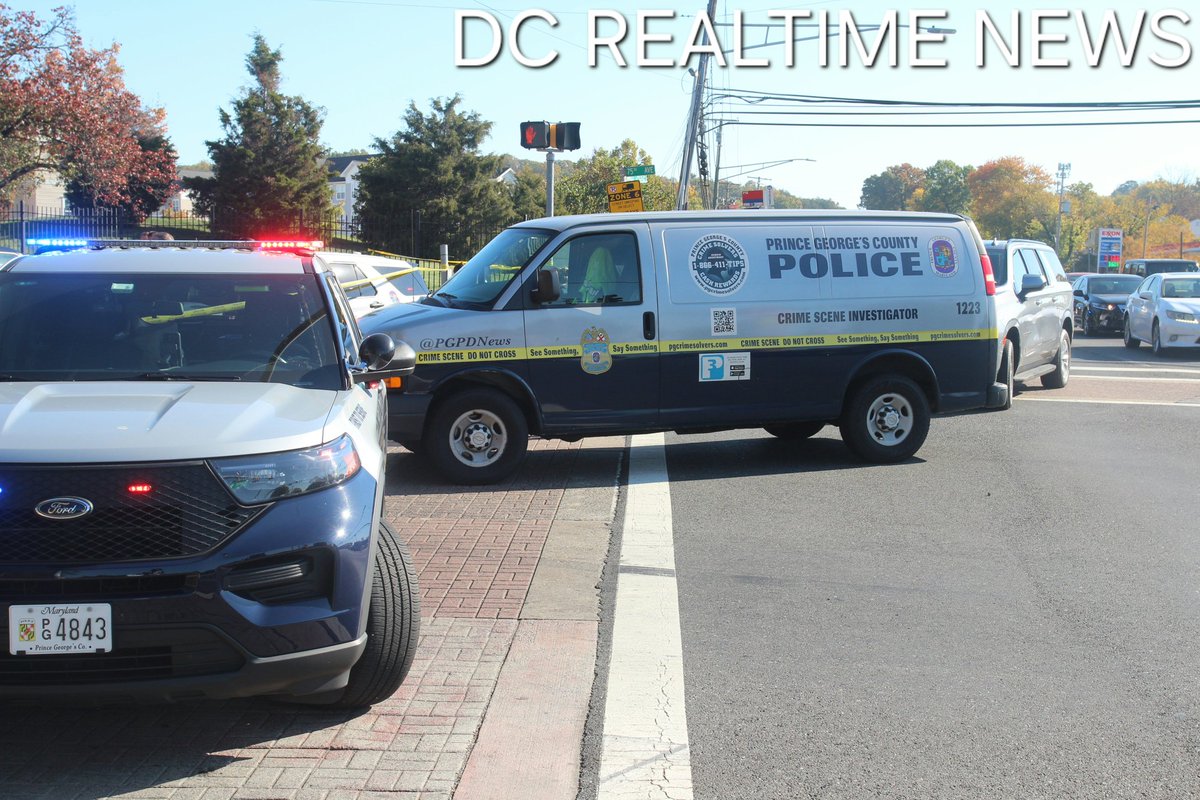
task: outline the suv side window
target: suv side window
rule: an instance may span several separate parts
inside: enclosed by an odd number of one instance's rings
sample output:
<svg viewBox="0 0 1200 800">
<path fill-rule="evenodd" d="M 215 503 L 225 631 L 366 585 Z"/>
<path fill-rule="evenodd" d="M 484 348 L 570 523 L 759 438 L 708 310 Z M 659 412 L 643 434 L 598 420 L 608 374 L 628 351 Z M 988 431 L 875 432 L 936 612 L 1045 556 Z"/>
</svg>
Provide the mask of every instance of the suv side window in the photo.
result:
<svg viewBox="0 0 1200 800">
<path fill-rule="evenodd" d="M 1035 276 L 1040 276 L 1049 283 L 1046 275 L 1035 253 L 1025 248 L 1021 248 L 1016 251 L 1016 261 L 1022 266 L 1015 271 L 1018 277 L 1017 287 L 1019 288 L 1020 275 L 1027 274 Z"/>
<path fill-rule="evenodd" d="M 642 300 L 641 273 L 636 238 L 632 233 L 586 234 L 567 240 L 541 267 L 559 269 L 562 292 L 560 298 L 552 303 L 540 304 L 544 307 L 606 305 L 638 305 Z"/>
<path fill-rule="evenodd" d="M 1052 283 L 1069 283 L 1064 270 L 1056 254 L 1050 250 L 1034 250 L 1033 253 L 1038 257 L 1042 264 L 1043 271 L 1050 276 Z"/>
</svg>

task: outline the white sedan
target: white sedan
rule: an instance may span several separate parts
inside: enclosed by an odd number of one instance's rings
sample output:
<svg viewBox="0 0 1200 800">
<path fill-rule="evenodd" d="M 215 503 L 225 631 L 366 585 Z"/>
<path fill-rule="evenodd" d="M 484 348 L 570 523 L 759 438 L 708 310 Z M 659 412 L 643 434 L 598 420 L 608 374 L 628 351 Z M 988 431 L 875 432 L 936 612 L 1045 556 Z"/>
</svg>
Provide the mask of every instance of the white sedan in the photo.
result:
<svg viewBox="0 0 1200 800">
<path fill-rule="evenodd" d="M 346 293 L 355 317 L 360 319 L 367 314 L 392 304 L 414 302 L 423 298 L 429 292 L 421 274 L 409 261 L 355 253 L 341 253 L 325 251 L 316 254 L 333 272 Z"/>
<path fill-rule="evenodd" d="M 1160 273 L 1146 277 L 1129 297 L 1124 323 L 1124 340 L 1126 347 L 1136 348 L 1144 341 L 1149 342 L 1155 354 L 1161 354 L 1165 348 L 1200 346 L 1200 273 Z"/>
<path fill-rule="evenodd" d="M 2 266 L 13 260 L 21 255 L 20 253 L 10 251 L 0 250 L 0 266 Z"/>
</svg>

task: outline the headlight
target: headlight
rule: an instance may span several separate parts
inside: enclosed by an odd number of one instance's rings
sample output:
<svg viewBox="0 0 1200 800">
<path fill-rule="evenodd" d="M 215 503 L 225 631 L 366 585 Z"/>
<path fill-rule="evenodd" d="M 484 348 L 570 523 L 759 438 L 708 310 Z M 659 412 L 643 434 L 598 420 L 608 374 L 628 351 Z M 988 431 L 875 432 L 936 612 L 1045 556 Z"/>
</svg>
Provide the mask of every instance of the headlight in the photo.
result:
<svg viewBox="0 0 1200 800">
<path fill-rule="evenodd" d="M 315 448 L 254 456 L 222 459 L 210 461 L 210 465 L 239 501 L 244 504 L 264 503 L 329 487 L 349 479 L 359 471 L 361 463 L 350 437 L 345 434 L 335 441 Z"/>
<path fill-rule="evenodd" d="M 1092 301 L 1091 304 L 1092 309 L 1099 311 L 1111 311 L 1115 309 L 1115 305 L 1098 301 Z"/>
<path fill-rule="evenodd" d="M 1197 322 L 1196 316 L 1191 313 L 1167 310 L 1166 313 L 1167 317 L 1178 322 L 1195 323 Z"/>
</svg>

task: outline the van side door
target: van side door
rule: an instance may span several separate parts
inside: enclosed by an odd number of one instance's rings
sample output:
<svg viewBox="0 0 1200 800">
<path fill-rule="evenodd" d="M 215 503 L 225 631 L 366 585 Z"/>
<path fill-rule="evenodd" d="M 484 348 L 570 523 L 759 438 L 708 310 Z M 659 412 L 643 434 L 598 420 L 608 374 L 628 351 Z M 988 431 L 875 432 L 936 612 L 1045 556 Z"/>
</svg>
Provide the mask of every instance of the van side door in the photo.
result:
<svg viewBox="0 0 1200 800">
<path fill-rule="evenodd" d="M 647 225 L 606 226 L 569 232 L 531 274 L 523 290 L 530 385 L 541 408 L 546 433 L 553 435 L 592 434 L 608 431 L 650 429 L 658 423 L 659 405 L 658 311 L 654 263 Z M 538 284 L 538 272 L 557 269 L 561 291 L 557 299 L 539 302 L 533 290 Z"/>
</svg>

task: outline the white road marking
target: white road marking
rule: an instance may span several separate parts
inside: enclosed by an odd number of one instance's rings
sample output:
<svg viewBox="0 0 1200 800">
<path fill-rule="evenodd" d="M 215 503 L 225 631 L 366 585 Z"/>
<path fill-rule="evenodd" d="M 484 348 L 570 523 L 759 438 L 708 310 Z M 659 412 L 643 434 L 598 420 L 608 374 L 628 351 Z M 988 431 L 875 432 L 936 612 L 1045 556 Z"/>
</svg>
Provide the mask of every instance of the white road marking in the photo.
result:
<svg viewBox="0 0 1200 800">
<path fill-rule="evenodd" d="M 1200 379 L 1192 378 L 1167 378 L 1145 377 L 1100 375 L 1082 375 L 1075 370 L 1071 377 L 1082 380 L 1126 381 L 1133 382 L 1156 382 L 1200 384 Z"/>
<path fill-rule="evenodd" d="M 665 457 L 665 434 L 632 436 L 628 487 L 615 606 L 612 649 L 608 674 L 598 800 L 690 800 L 693 796 L 685 704 L 681 635 L 674 553 L 670 492 Z"/>
<path fill-rule="evenodd" d="M 1200 369 L 1144 366 L 1130 366 L 1126 367 L 1116 366 L 1094 366 L 1087 364 L 1080 364 L 1077 360 L 1072 363 L 1072 369 L 1076 371 L 1081 370 L 1101 372 L 1145 372 L 1179 374 L 1191 374 L 1200 375 Z"/>
<path fill-rule="evenodd" d="M 1168 402 L 1090 399 L 1052 398 L 1022 397 L 1018 395 L 1014 399 L 1018 401 L 1029 402 L 1068 403 L 1101 404 L 1182 407 L 1200 407 L 1200 403 L 1188 402 Z"/>
</svg>

